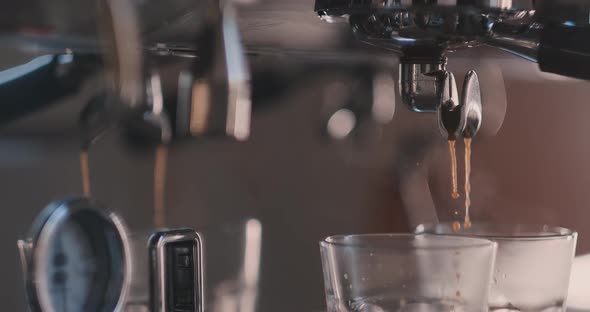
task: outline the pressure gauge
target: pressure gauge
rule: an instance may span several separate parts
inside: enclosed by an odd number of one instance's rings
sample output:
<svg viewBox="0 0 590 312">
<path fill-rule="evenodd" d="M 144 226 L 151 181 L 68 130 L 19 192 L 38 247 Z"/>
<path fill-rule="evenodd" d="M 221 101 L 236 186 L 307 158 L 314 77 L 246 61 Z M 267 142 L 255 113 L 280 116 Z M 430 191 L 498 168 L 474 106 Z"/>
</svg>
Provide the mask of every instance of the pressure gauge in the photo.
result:
<svg viewBox="0 0 590 312">
<path fill-rule="evenodd" d="M 120 310 L 127 294 L 131 271 L 131 261 L 126 231 L 120 219 L 113 214 L 108 214 L 87 199 L 78 198 L 54 202 L 44 209 L 33 224 L 29 238 L 18 242 L 25 278 L 27 295 L 32 312 L 111 312 Z"/>
</svg>

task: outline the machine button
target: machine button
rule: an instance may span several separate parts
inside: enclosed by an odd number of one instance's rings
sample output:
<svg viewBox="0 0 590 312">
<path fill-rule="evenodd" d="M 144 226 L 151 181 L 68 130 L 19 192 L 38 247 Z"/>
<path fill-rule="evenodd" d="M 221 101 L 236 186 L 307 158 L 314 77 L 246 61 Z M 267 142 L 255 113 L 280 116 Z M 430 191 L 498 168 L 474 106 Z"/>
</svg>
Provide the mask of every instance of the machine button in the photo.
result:
<svg viewBox="0 0 590 312">
<path fill-rule="evenodd" d="M 202 249 L 199 235 L 192 229 L 178 229 L 154 233 L 149 241 L 151 260 L 151 304 L 153 312 L 203 312 L 202 268 L 201 263 Z"/>
</svg>

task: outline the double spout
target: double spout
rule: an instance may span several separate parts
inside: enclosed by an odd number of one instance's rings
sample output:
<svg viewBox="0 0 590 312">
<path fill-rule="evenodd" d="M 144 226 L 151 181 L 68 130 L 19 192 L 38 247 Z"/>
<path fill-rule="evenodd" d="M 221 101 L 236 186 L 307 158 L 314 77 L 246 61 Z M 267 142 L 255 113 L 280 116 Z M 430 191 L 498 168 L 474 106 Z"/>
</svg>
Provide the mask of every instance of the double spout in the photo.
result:
<svg viewBox="0 0 590 312">
<path fill-rule="evenodd" d="M 440 98 L 440 103 L 438 106 L 438 114 L 439 128 L 443 136 L 450 140 L 454 140 L 458 137 L 469 138 L 473 138 L 478 132 L 481 126 L 482 120 L 482 103 L 480 87 L 478 77 L 475 71 L 469 71 L 465 77 L 462 93 L 460 99 L 457 90 L 456 82 L 454 76 L 451 72 L 444 72 L 443 85 Z"/>
<path fill-rule="evenodd" d="M 471 138 L 475 136 L 481 127 L 482 119 L 482 102 L 481 91 L 478 77 L 475 71 L 470 71 L 466 74 L 461 94 L 459 94 L 456 81 L 452 72 L 446 70 L 446 60 L 442 59 L 435 63 L 426 63 L 420 64 L 416 59 L 406 62 L 403 58 L 400 67 L 399 89 L 402 100 L 411 111 L 418 112 L 426 112 L 437 113 L 439 130 L 446 139 L 454 140 L 458 137 Z"/>
</svg>

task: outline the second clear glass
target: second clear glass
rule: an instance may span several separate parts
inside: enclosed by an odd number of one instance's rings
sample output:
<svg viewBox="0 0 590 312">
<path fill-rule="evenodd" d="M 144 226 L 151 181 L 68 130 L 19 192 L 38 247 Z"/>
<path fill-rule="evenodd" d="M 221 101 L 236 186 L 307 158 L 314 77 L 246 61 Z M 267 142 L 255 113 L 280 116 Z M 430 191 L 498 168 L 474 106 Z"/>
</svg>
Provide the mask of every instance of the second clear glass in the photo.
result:
<svg viewBox="0 0 590 312">
<path fill-rule="evenodd" d="M 455 231 L 451 223 L 440 223 L 442 224 L 422 225 L 415 230 L 419 233 L 437 234 L 449 237 L 471 237 L 484 238 L 497 242 L 498 248 L 494 273 L 489 298 L 490 311 L 566 312 L 566 302 L 571 268 L 575 251 L 577 233 L 568 229 L 554 226 L 542 225 L 512 225 L 475 223 L 468 229 L 463 228 Z"/>
</svg>

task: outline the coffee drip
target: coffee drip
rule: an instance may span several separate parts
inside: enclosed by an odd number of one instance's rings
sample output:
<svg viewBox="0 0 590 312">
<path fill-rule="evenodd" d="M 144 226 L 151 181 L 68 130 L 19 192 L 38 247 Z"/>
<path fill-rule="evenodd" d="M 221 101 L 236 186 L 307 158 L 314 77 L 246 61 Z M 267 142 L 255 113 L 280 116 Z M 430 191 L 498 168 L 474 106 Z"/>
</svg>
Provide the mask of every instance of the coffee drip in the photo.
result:
<svg viewBox="0 0 590 312">
<path fill-rule="evenodd" d="M 457 170 L 457 163 L 456 150 L 455 146 L 456 144 L 456 140 L 454 139 L 449 139 L 448 142 L 450 156 L 451 162 L 451 173 L 452 187 L 451 196 L 453 199 L 457 199 L 461 196 L 458 192 Z"/>
<path fill-rule="evenodd" d="M 465 195 L 465 210 L 463 223 L 463 227 L 467 228 L 471 227 L 470 211 L 471 203 L 471 184 L 470 180 L 471 172 L 471 147 L 472 139 L 478 131 L 481 125 L 482 116 L 481 95 L 478 78 L 474 71 L 468 72 L 465 79 L 461 97 L 459 98 L 454 76 L 451 72 L 445 71 L 441 74 L 444 76 L 441 88 L 441 102 L 438 109 L 439 125 L 441 132 L 448 142 L 451 164 L 451 196 L 454 200 L 459 198 L 457 172 L 456 141 L 458 137 L 464 138 L 465 154 L 464 152 L 465 173 L 464 189 Z M 454 231 L 458 231 L 461 227 L 461 223 L 456 220 L 453 224 Z M 459 216 L 456 210 L 454 215 Z"/>
<path fill-rule="evenodd" d="M 81 176 L 83 192 L 84 196 L 89 197 L 91 196 L 90 185 L 89 167 L 88 158 L 88 150 L 81 150 L 80 153 L 80 162 Z"/>
<path fill-rule="evenodd" d="M 470 213 L 471 199 L 470 195 L 471 191 L 471 184 L 470 180 L 471 170 L 471 144 L 472 138 L 464 138 L 465 148 L 465 205 L 464 228 L 470 228 L 471 226 Z"/>
</svg>

